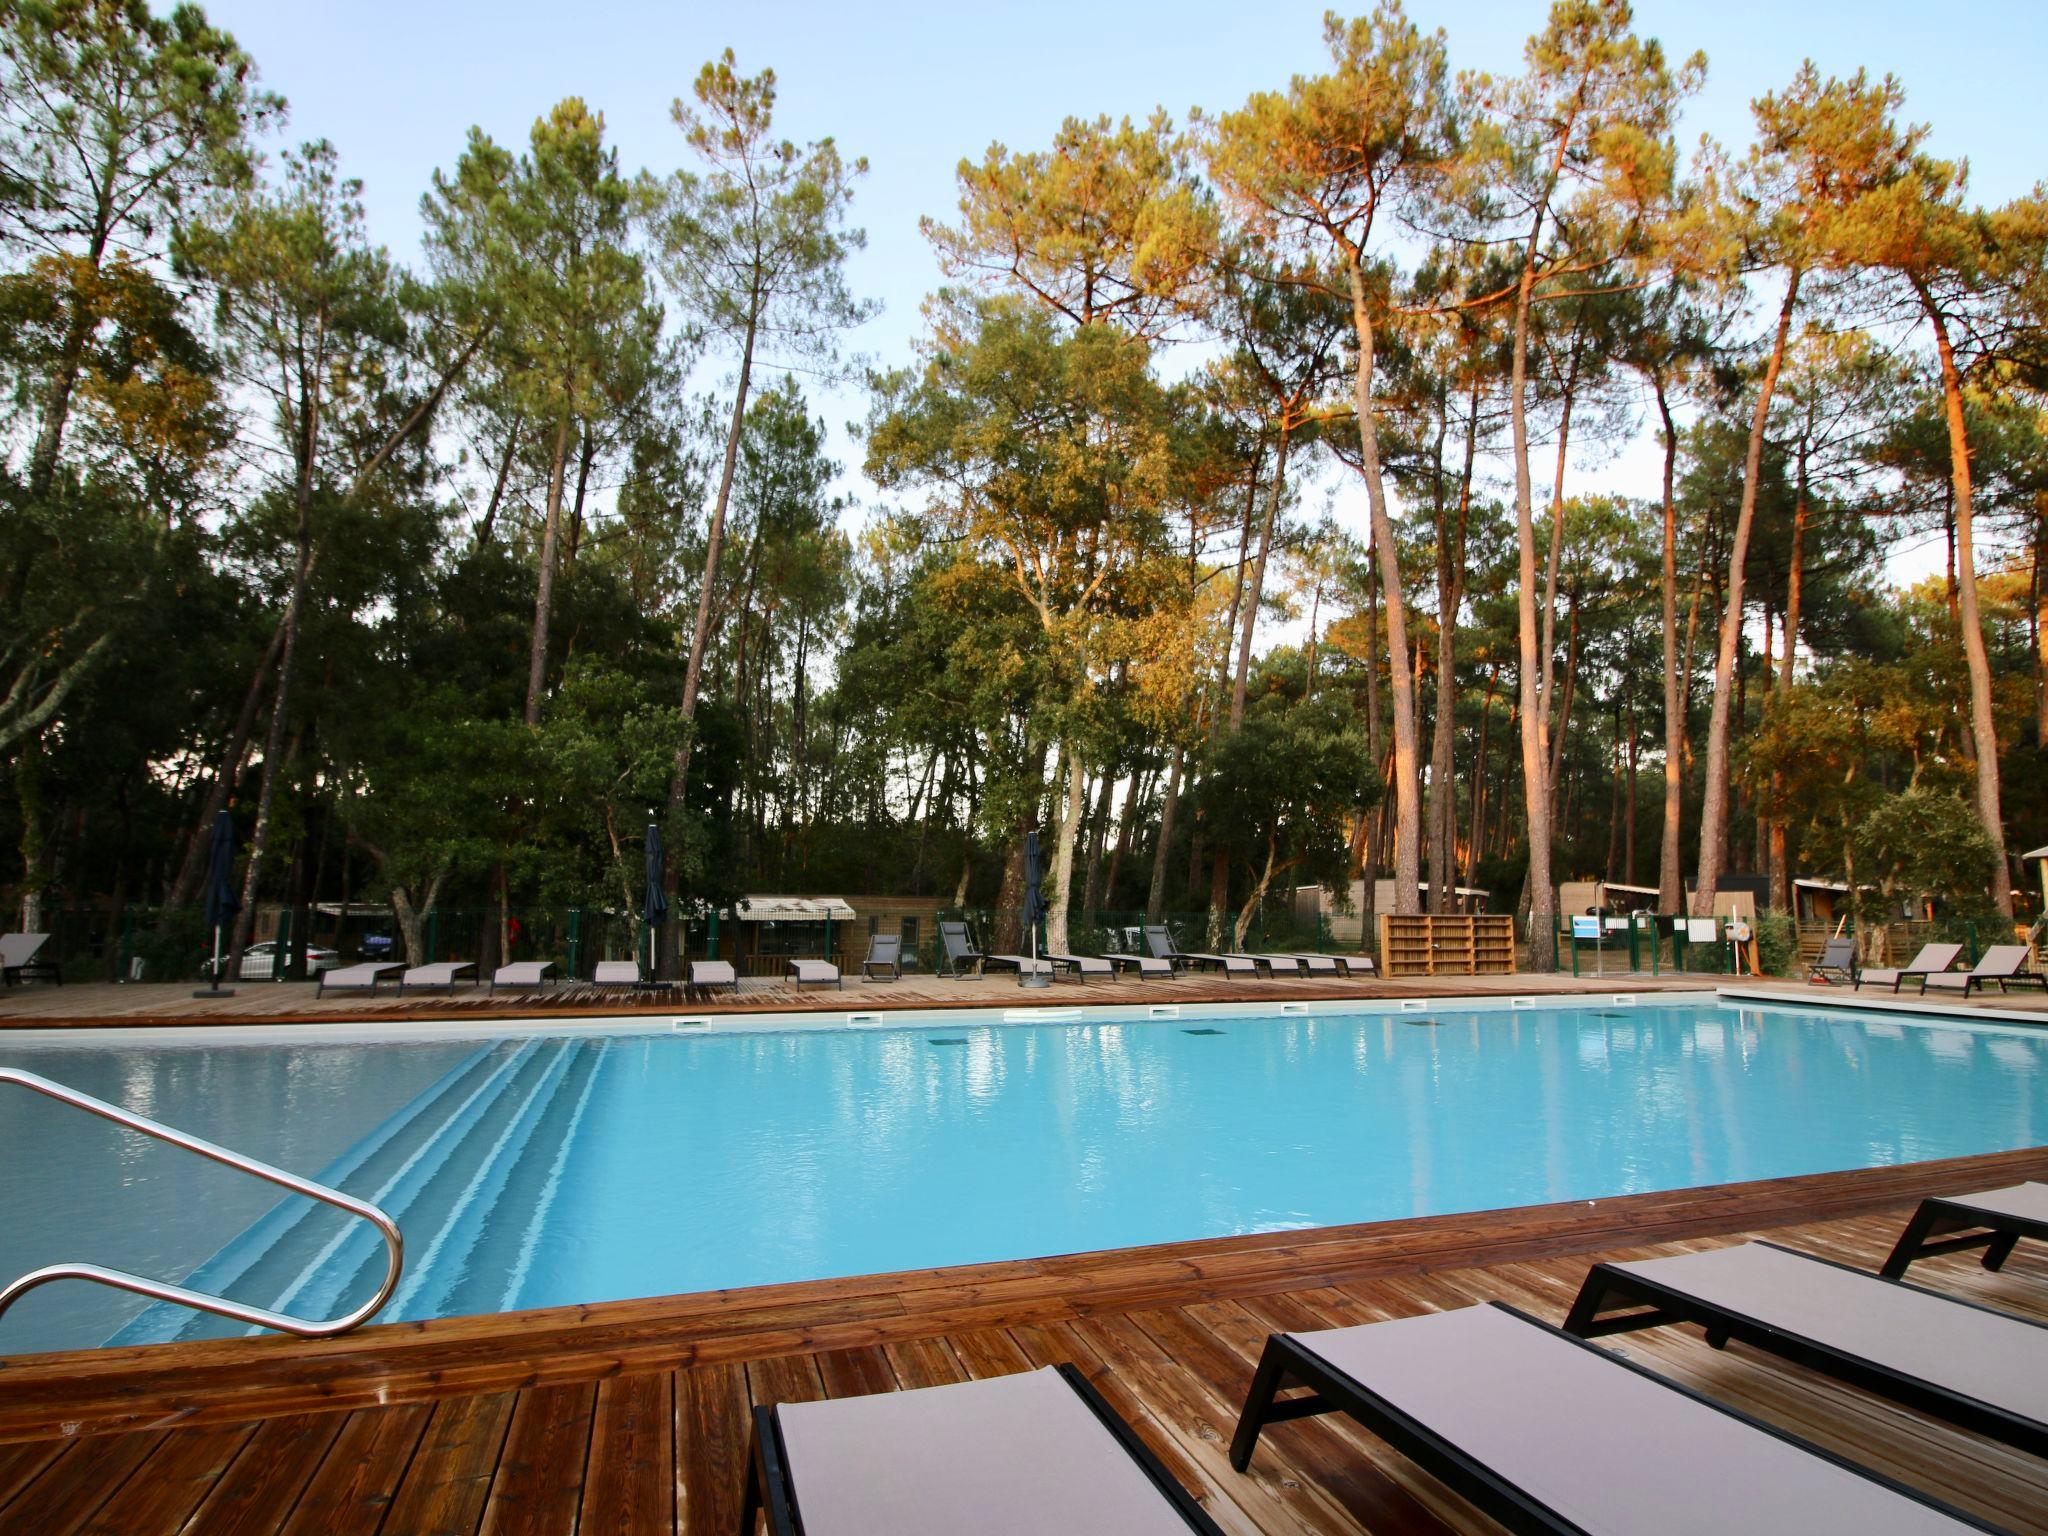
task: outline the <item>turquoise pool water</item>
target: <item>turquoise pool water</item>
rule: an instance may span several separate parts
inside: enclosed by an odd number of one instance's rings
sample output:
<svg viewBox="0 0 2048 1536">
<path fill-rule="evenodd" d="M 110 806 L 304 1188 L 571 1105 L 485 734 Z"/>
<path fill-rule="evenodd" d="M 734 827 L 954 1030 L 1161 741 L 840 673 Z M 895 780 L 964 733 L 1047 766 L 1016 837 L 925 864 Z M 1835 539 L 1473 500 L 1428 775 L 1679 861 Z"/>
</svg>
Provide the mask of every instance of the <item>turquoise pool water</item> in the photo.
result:
<svg viewBox="0 0 2048 1536">
<path fill-rule="evenodd" d="M 1009 1025 L 935 1014 L 911 1027 L 558 1035 L 448 1041 L 22 1050 L 0 1042 L 1 1057 L 320 1176 L 391 1209 L 408 1236 L 407 1276 L 386 1319 L 452 1315 L 1572 1199 L 1987 1152 L 2048 1141 L 2048 1030 L 1912 1023 L 1902 1017 L 1645 1000 L 1640 1005 L 1256 1015 L 1183 1009 L 1179 1018 Z M 110 1170 L 97 1123 L 6 1103 L 0 1123 L 0 1240 L 8 1273 L 65 1257 L 131 1263 L 262 1304 L 324 1316 L 369 1294 L 382 1262 L 369 1230 L 295 1198 L 272 1207 L 266 1190 L 204 1166 L 171 1186 L 157 1150 L 128 1147 Z M 48 1287 L 0 1323 L 0 1351 L 203 1335 L 226 1326 L 67 1284 Z M 141 1204 L 150 1214 L 149 1253 L 119 1251 Z"/>
</svg>

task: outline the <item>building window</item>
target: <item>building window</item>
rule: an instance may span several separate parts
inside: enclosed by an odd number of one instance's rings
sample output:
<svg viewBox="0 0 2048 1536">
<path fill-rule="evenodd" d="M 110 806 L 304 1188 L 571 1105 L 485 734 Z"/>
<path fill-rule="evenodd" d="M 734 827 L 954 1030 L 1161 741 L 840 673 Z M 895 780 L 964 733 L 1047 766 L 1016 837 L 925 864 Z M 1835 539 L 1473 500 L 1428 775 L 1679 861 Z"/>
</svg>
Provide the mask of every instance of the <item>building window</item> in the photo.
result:
<svg viewBox="0 0 2048 1536">
<path fill-rule="evenodd" d="M 903 946 L 907 951 L 915 951 L 919 941 L 919 920 L 915 915 L 902 917 L 901 924 L 901 931 Z"/>
</svg>

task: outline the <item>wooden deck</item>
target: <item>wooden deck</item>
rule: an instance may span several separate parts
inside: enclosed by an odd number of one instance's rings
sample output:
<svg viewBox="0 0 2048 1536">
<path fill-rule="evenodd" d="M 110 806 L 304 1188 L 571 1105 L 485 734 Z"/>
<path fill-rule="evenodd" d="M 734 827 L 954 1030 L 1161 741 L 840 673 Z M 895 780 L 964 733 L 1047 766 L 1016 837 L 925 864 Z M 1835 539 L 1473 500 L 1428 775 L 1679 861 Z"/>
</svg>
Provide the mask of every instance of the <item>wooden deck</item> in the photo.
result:
<svg viewBox="0 0 2048 1536">
<path fill-rule="evenodd" d="M 735 1533 L 750 1403 L 864 1394 L 993 1375 L 1066 1359 L 1079 1363 L 1232 1536 L 1481 1532 L 1495 1527 L 1369 1436 L 1335 1417 L 1272 1429 L 1249 1476 L 1230 1471 L 1224 1449 L 1257 1352 L 1267 1332 L 1366 1322 L 1498 1297 L 1560 1319 L 1591 1259 L 1673 1253 L 1751 1232 L 1875 1268 L 1918 1195 L 2048 1176 L 2048 1150 L 1517 1210 L 372 1329 L 335 1341 L 243 1340 L 0 1360 L 0 1532 L 13 1533 L 379 1533 L 383 1536 L 469 1536 L 473 1533 Z M 1621 1338 L 1618 1349 L 1712 1395 L 2021 1532 L 2048 1533 L 2048 1465 L 1739 1348 L 1711 1352 L 1691 1329 L 1665 1329 Z M 2048 1255 L 2024 1249 L 1995 1277 L 1960 1255 L 1915 1267 L 1917 1280 L 2048 1321 Z"/>
<path fill-rule="evenodd" d="M 1379 1000 L 1442 996 L 1557 995 L 1711 989 L 1719 977 L 1626 975 L 1574 978 L 1568 975 L 1456 976 L 1401 981 L 1291 978 L 1233 980 L 1214 973 L 1189 973 L 1167 980 L 1059 981 L 1046 989 L 1022 990 L 1011 976 L 951 980 L 917 974 L 892 983 L 864 983 L 850 976 L 843 988 L 798 987 L 782 982 L 747 981 L 742 991 L 686 1000 L 681 990 L 647 993 L 604 991 L 576 984 L 528 994 L 488 993 L 477 987 L 453 993 L 344 993 L 316 999 L 311 983 L 239 983 L 229 999 L 196 998 L 190 984 L 33 985 L 0 991 L 0 1028 L 152 1027 L 360 1022 L 443 1022 L 499 1019 L 712 1016 L 761 1012 L 833 1012 L 891 1010 L 1321 1000 Z"/>
</svg>

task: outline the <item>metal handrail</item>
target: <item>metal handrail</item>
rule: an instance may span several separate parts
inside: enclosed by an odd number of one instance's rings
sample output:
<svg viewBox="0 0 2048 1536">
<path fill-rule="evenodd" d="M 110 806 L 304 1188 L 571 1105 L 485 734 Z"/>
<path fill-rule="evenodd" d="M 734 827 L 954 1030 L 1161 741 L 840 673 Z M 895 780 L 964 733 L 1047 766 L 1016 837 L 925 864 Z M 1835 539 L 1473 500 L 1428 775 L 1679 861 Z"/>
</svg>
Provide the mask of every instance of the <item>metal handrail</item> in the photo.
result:
<svg viewBox="0 0 2048 1536">
<path fill-rule="evenodd" d="M 92 1263 L 63 1263 L 32 1270 L 0 1289 L 0 1316 L 26 1292 L 57 1279 L 85 1280 L 301 1337 L 324 1338 L 347 1333 L 370 1319 L 387 1303 L 401 1278 L 403 1237 L 391 1217 L 375 1205 L 124 1109 L 26 1070 L 0 1068 L 0 1083 L 14 1083 L 97 1116 L 356 1215 L 378 1228 L 389 1252 L 385 1278 L 371 1299 L 342 1318 L 325 1322 L 312 1321 Z"/>
</svg>

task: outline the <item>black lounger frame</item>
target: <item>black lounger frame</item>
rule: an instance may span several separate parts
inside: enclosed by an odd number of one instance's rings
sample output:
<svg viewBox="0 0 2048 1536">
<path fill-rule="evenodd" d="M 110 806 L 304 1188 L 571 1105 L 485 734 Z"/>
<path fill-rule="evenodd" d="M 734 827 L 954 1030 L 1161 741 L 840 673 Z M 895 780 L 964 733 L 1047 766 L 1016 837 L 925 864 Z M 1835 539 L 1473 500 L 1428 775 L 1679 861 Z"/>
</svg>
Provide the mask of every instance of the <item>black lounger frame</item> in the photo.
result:
<svg viewBox="0 0 2048 1536">
<path fill-rule="evenodd" d="M 1247 1468 L 1264 1425 L 1338 1411 L 1348 1415 L 1510 1531 L 1538 1536 L 1587 1536 L 1587 1532 L 1494 1471 L 1449 1440 L 1285 1334 L 1270 1335 L 1254 1376 L 1230 1451 L 1231 1465 L 1241 1473 Z M 1997 1532 L 2000 1528 L 1712 1399 L 1504 1303 L 1489 1302 L 1494 1307 L 1728 1417 L 1980 1531 Z M 1276 1396 L 1285 1386 L 1298 1383 L 1313 1388 L 1312 1395 L 1288 1399 Z"/>
<path fill-rule="evenodd" d="M 739 1530 L 741 1536 L 755 1536 L 757 1518 L 765 1508 L 771 1536 L 802 1536 L 804 1529 L 776 1406 L 770 1405 L 753 1408 L 753 1447 Z M 1131 1427 L 1071 1363 L 1061 1363 L 1055 1369 L 1196 1536 L 1224 1536 L 1193 1496 L 1172 1476 Z"/>
<path fill-rule="evenodd" d="M 2021 1238 L 2048 1241 L 2048 1222 L 1971 1207 L 1966 1199 L 1924 1198 L 1879 1272 L 1886 1279 L 1899 1279 L 1915 1259 L 1983 1247 L 1987 1250 L 1980 1262 L 1984 1269 L 1995 1272 L 2001 1268 Z M 1942 1236 L 1948 1233 L 1968 1233 L 1964 1236 Z"/>
<path fill-rule="evenodd" d="M 1866 1358 L 1797 1334 L 1772 1324 L 1603 1262 L 1592 1267 L 1564 1324 L 1565 1331 L 1584 1340 L 1679 1323 L 1701 1326 L 1711 1347 L 1722 1349 L 1731 1339 L 1934 1417 L 2036 1455 L 2048 1455 L 2048 1425 Z M 1893 1284 L 1955 1306 L 1972 1308 L 2024 1326 L 2048 1330 L 2047 1325 L 1971 1302 L 1770 1243 L 1762 1244 L 1811 1262 L 1845 1270 L 1877 1284 Z M 1637 1308 L 1618 1315 L 1600 1315 L 1614 1307 Z"/>
</svg>

